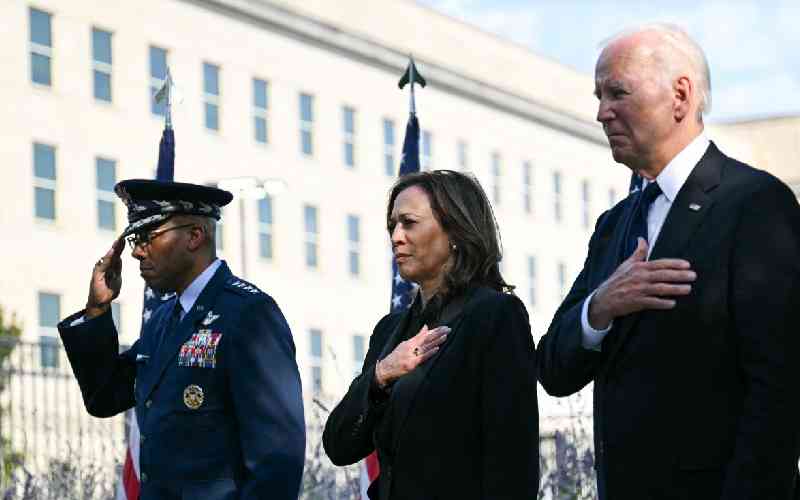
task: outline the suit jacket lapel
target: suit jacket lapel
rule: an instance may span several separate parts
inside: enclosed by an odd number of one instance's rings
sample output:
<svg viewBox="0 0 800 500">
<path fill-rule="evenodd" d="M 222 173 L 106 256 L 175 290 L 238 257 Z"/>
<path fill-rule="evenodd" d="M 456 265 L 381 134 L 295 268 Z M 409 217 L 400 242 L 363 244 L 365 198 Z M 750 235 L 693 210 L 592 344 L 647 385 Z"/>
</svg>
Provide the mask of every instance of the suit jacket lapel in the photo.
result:
<svg viewBox="0 0 800 500">
<path fill-rule="evenodd" d="M 439 351 L 431 358 L 398 381 L 394 387 L 393 402 L 397 412 L 397 421 L 394 439 L 394 451 L 398 454 L 399 440 L 417 395 L 424 382 L 432 369 L 447 349 L 453 342 L 459 330 L 459 326 L 470 303 L 482 296 L 486 289 L 476 288 L 455 299 L 445 307 L 437 324 L 428 326 L 432 327 L 446 325 L 452 328 L 445 343 L 441 345 Z"/>
<path fill-rule="evenodd" d="M 715 201 L 709 194 L 720 182 L 722 165 L 725 158 L 712 142 L 706 152 L 691 173 L 673 201 L 654 247 L 651 252 L 649 260 L 665 258 L 680 258 L 685 256 L 689 241 L 706 217 Z M 634 313 L 619 319 L 619 324 L 615 325 L 617 339 L 611 343 L 608 359 L 608 364 L 620 350 L 630 332 L 637 323 L 641 313 Z"/>
<path fill-rule="evenodd" d="M 190 311 L 186 313 L 173 332 L 162 332 L 166 336 L 155 358 L 151 360 L 152 366 L 148 367 L 142 381 L 143 387 L 143 397 L 148 398 L 163 376 L 166 369 L 176 356 L 181 346 L 196 330 L 196 326 L 211 309 L 218 295 L 222 290 L 225 284 L 232 275 L 227 265 L 223 262 L 203 290 Z"/>
</svg>

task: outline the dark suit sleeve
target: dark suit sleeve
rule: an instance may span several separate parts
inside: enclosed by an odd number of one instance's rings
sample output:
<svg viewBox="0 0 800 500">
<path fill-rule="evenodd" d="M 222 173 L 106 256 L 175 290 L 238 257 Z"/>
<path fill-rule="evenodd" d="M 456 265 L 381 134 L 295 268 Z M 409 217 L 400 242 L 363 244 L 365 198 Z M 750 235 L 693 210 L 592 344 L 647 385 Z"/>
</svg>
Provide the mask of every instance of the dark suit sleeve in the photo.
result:
<svg viewBox="0 0 800 500">
<path fill-rule="evenodd" d="M 739 357 L 740 375 L 745 387 L 745 394 L 733 457 L 727 468 L 723 500 L 765 499 L 791 499 L 800 448 L 800 399 L 797 394 L 797 385 L 800 380 L 800 332 L 797 327 L 800 313 L 800 209 L 794 196 L 786 186 L 771 177 L 748 201 L 738 225 L 731 265 L 730 308 Z"/>
<path fill-rule="evenodd" d="M 242 313 L 240 327 L 230 339 L 228 346 L 230 392 L 239 429 L 245 474 L 240 496 L 241 500 L 295 500 L 298 495 L 304 462 L 305 444 L 305 428 L 301 384 L 295 357 L 295 349 L 290 330 L 280 310 L 271 298 L 263 297 L 245 307 Z"/>
<path fill-rule="evenodd" d="M 504 295 L 494 309 L 492 324 L 481 333 L 488 338 L 483 347 L 481 382 L 481 455 L 483 476 L 481 498 L 495 500 L 529 498 L 536 498 L 539 481 L 539 454 L 536 370 L 536 354 L 526 310 L 518 298 L 511 295 Z"/>
<path fill-rule="evenodd" d="M 58 324 L 58 329 L 74 374 L 79 384 L 85 406 L 91 415 L 97 417 L 110 417 L 135 406 L 134 383 L 136 372 L 135 358 L 138 346 L 138 341 L 127 351 L 120 355 L 118 337 L 110 309 L 106 313 L 75 326 L 69 326 L 76 320 L 84 315 L 84 310 L 67 318 Z"/>
<path fill-rule="evenodd" d="M 355 463 L 369 455 L 375 448 L 372 438 L 374 426 L 385 410 L 387 397 L 377 386 L 375 379 L 375 365 L 391 330 L 388 325 L 390 316 L 386 316 L 376 326 L 370 341 L 361 374 L 353 380 L 347 392 L 328 417 L 323 434 L 323 445 L 326 453 L 334 465 L 349 465 Z"/>
<path fill-rule="evenodd" d="M 590 241 L 588 254 L 582 270 L 573 284 L 568 294 L 556 312 L 547 333 L 540 339 L 537 353 L 538 373 L 539 380 L 548 394 L 555 396 L 567 396 L 578 392 L 594 378 L 597 369 L 604 357 L 604 353 L 585 349 L 582 345 L 582 336 L 581 313 L 584 301 L 594 290 L 589 290 L 587 280 L 588 270 L 595 256 L 596 240 L 599 228 L 603 220 L 603 215 L 598 220 L 594 233 Z"/>
</svg>

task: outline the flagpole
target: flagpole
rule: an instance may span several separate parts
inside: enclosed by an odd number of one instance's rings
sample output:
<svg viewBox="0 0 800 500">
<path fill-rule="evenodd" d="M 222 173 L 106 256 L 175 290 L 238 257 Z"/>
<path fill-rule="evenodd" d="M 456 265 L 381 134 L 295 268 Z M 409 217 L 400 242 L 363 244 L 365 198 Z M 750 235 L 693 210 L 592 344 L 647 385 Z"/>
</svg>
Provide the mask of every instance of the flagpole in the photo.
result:
<svg viewBox="0 0 800 500">
<path fill-rule="evenodd" d="M 411 63 L 409 67 L 409 73 L 410 95 L 410 114 L 415 115 L 416 111 L 415 98 L 415 91 L 414 86 L 416 78 L 415 70 L 415 66 L 413 63 L 413 55 L 409 55 Z"/>
<path fill-rule="evenodd" d="M 171 73 L 169 67 L 167 67 L 165 83 L 165 130 L 172 130 L 172 122 L 171 111 L 173 99 L 172 90 L 172 80 Z"/>
</svg>

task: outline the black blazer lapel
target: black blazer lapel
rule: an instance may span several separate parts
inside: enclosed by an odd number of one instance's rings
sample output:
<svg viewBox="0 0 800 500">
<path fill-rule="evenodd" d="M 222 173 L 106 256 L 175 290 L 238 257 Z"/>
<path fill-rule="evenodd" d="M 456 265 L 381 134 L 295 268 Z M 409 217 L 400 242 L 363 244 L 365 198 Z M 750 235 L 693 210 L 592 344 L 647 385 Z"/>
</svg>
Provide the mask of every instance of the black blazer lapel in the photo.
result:
<svg viewBox="0 0 800 500">
<path fill-rule="evenodd" d="M 395 434 L 394 447 L 395 453 L 399 453 L 399 440 L 417 395 L 420 389 L 431 370 L 453 342 L 460 329 L 459 326 L 472 302 L 482 297 L 486 289 L 476 288 L 461 298 L 457 298 L 445 308 L 437 324 L 429 325 L 430 328 L 446 325 L 451 328 L 446 341 L 440 347 L 439 351 L 432 357 L 397 382 L 393 390 L 393 404 L 397 410 L 397 430 Z"/>
<path fill-rule="evenodd" d="M 680 258 L 685 256 L 687 246 L 691 238 L 706 217 L 714 203 L 713 199 L 708 193 L 720 184 L 722 166 L 726 158 L 712 142 L 679 191 L 669 210 L 655 245 L 651 252 L 649 260 L 664 258 Z M 619 319 L 619 324 L 615 325 L 616 339 L 611 343 L 608 359 L 609 364 L 621 348 L 630 332 L 637 323 L 641 313 L 635 313 Z"/>
<path fill-rule="evenodd" d="M 163 376 L 165 371 L 169 364 L 176 356 L 181 346 L 196 330 L 197 323 L 201 321 L 211 309 L 218 295 L 222 290 L 225 284 L 232 275 L 224 261 L 219 267 L 198 298 L 192 308 L 178 324 L 175 332 L 164 332 L 165 337 L 155 359 L 151 359 L 152 366 L 146 370 L 146 374 L 142 379 L 142 393 L 144 398 L 148 398 Z"/>
<path fill-rule="evenodd" d="M 405 330 L 410 320 L 410 309 L 406 309 L 402 314 L 401 318 L 397 322 L 393 331 L 389 336 L 380 353 L 377 359 L 381 360 L 388 356 L 400 342 L 400 337 Z"/>
</svg>

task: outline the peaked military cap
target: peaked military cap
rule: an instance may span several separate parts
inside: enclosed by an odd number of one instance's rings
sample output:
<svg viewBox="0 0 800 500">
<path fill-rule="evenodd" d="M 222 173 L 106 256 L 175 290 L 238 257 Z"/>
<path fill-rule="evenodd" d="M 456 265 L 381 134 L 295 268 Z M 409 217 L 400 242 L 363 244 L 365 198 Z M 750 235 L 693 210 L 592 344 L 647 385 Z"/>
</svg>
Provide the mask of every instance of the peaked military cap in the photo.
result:
<svg viewBox="0 0 800 500">
<path fill-rule="evenodd" d="M 122 235 L 124 237 L 136 232 L 159 224 L 172 216 L 177 214 L 206 216 L 219 220 L 221 215 L 221 208 L 231 202 L 233 197 L 230 192 L 214 187 L 186 183 L 152 180 L 131 179 L 119 182 L 115 187 L 116 194 L 126 204 L 128 211 L 128 225 Z"/>
</svg>

